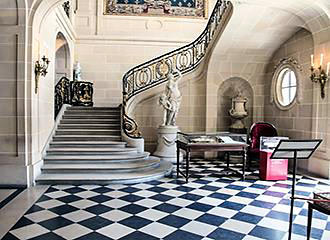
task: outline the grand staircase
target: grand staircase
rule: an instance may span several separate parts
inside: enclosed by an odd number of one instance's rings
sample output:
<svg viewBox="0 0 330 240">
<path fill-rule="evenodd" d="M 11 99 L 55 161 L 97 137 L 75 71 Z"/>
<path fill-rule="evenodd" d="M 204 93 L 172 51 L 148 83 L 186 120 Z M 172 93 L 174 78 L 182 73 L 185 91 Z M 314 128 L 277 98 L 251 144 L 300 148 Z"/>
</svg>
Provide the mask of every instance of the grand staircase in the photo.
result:
<svg viewBox="0 0 330 240">
<path fill-rule="evenodd" d="M 136 148 L 127 146 L 127 143 L 121 140 L 120 115 L 120 107 L 68 107 L 65 111 L 60 121 L 44 158 L 44 164 L 41 169 L 42 173 L 36 180 L 36 184 L 97 184 L 120 183 L 132 183 L 148 181 L 160 178 L 170 173 L 172 168 L 170 163 L 162 161 L 158 158 L 150 156 L 148 152 L 139 153 Z"/>
</svg>

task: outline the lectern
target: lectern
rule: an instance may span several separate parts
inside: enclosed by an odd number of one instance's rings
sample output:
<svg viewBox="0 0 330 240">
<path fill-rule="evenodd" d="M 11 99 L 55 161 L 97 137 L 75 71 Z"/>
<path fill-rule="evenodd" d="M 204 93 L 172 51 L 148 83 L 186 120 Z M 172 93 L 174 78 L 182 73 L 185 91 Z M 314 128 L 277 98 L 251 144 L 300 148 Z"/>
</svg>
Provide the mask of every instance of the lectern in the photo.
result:
<svg viewBox="0 0 330 240">
<path fill-rule="evenodd" d="M 273 152 L 270 158 L 273 159 L 293 159 L 293 176 L 292 180 L 291 201 L 290 215 L 289 230 L 289 234 L 288 239 L 291 240 L 292 231 L 293 217 L 293 212 L 295 193 L 296 176 L 297 164 L 297 159 L 309 159 L 321 143 L 323 141 L 320 139 L 316 139 L 312 140 L 281 140 L 276 147 Z"/>
</svg>

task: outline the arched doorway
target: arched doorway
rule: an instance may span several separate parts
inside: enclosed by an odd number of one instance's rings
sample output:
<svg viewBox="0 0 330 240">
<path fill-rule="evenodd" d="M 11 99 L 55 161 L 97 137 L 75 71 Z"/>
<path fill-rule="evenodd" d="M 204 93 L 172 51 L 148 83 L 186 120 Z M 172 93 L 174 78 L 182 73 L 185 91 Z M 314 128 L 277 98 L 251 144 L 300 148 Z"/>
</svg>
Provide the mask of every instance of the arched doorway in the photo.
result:
<svg viewBox="0 0 330 240">
<path fill-rule="evenodd" d="M 253 121 L 253 90 L 249 82 L 241 78 L 237 77 L 233 77 L 226 80 L 221 84 L 218 90 L 217 99 L 218 103 L 217 112 L 217 131 L 228 131 L 230 126 L 232 122 L 230 115 L 228 113 L 232 106 L 232 98 L 238 95 L 239 91 L 242 96 L 247 98 L 246 108 L 247 108 L 248 115 L 243 121 L 248 129 Z"/>
<path fill-rule="evenodd" d="M 56 42 L 55 51 L 56 49 L 55 58 L 55 86 L 59 80 L 63 77 L 67 77 L 68 78 L 70 77 L 71 69 L 70 70 L 71 65 L 71 61 L 70 50 L 69 45 L 64 35 L 60 32 L 59 32 L 56 37 Z"/>
</svg>

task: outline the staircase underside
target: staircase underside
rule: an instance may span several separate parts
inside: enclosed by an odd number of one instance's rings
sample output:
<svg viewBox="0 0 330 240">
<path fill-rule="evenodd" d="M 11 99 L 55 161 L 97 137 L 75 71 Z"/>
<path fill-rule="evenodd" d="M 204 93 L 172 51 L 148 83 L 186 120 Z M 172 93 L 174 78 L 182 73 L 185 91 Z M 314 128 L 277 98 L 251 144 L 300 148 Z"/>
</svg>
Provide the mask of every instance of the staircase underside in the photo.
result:
<svg viewBox="0 0 330 240">
<path fill-rule="evenodd" d="M 64 113 L 46 152 L 44 159 L 44 163 L 41 169 L 42 174 L 36 179 L 36 184 L 90 184 L 133 183 L 143 182 L 157 179 L 162 177 L 171 173 L 172 167 L 171 163 L 163 161 L 156 157 L 151 157 L 148 152 L 140 153 L 136 148 L 127 146 L 126 142 L 122 141 L 120 127 L 120 108 L 74 107 L 68 107 Z"/>
</svg>

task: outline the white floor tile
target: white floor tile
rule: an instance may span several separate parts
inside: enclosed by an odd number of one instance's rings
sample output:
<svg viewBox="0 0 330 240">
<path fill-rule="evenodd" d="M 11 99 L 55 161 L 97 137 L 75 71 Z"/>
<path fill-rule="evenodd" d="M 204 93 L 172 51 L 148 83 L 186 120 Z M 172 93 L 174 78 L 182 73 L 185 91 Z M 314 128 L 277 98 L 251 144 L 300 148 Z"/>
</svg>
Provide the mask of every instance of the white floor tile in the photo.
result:
<svg viewBox="0 0 330 240">
<path fill-rule="evenodd" d="M 115 223 L 108 226 L 102 228 L 96 231 L 97 232 L 102 234 L 106 236 L 114 239 L 118 239 L 135 231 L 134 229 L 128 227 L 118 223 Z"/>
<path fill-rule="evenodd" d="M 162 238 L 170 234 L 175 231 L 176 231 L 176 228 L 166 225 L 156 222 L 154 222 L 140 229 L 139 231 L 143 232 L 150 235 L 154 236 L 158 238 Z"/>
<path fill-rule="evenodd" d="M 40 211 L 25 215 L 25 217 L 29 219 L 34 222 L 39 222 L 53 218 L 57 217 L 58 215 L 48 210 L 43 210 L 41 211 Z"/>
<path fill-rule="evenodd" d="M 258 226 L 262 226 L 264 227 L 273 229 L 283 231 L 288 231 L 289 227 L 289 222 L 276 219 L 266 217 L 262 219 L 261 219 L 259 223 L 258 222 Z"/>
<path fill-rule="evenodd" d="M 221 193 L 231 195 L 233 196 L 239 193 L 241 191 L 239 190 L 230 189 L 226 188 L 223 188 L 216 191 L 219 193 Z"/>
<path fill-rule="evenodd" d="M 21 239 L 27 239 L 31 238 L 50 232 L 49 230 L 37 224 L 34 224 L 30 225 L 20 228 L 10 231 L 10 232 L 18 238 Z"/>
<path fill-rule="evenodd" d="M 65 227 L 55 230 L 54 232 L 60 236 L 66 239 L 74 239 L 92 232 L 93 231 L 81 225 L 77 224 L 72 224 Z"/>
<path fill-rule="evenodd" d="M 166 216 L 168 216 L 168 214 L 164 212 L 159 211 L 154 209 L 150 209 L 146 210 L 136 215 L 153 221 L 156 221 Z"/>
<path fill-rule="evenodd" d="M 171 214 L 182 217 L 192 220 L 193 220 L 199 217 L 205 213 L 191 209 L 186 208 L 182 208 L 178 210 Z"/>
<path fill-rule="evenodd" d="M 244 234 L 248 234 L 255 226 L 256 225 L 245 222 L 232 219 L 229 219 L 220 226 L 222 228 L 226 229 L 240 233 Z"/>
<path fill-rule="evenodd" d="M 271 210 L 269 209 L 262 208 L 254 206 L 249 205 L 247 206 L 246 206 L 240 210 L 242 212 L 251 214 L 263 217 L 267 215 Z"/>
<path fill-rule="evenodd" d="M 282 198 L 270 196 L 268 195 L 261 195 L 256 198 L 254 199 L 257 200 L 273 203 L 279 203 L 282 199 Z"/>
<path fill-rule="evenodd" d="M 169 190 L 163 192 L 163 194 L 170 196 L 177 197 L 181 196 L 187 193 L 180 191 L 179 191 L 172 189 Z"/>
<path fill-rule="evenodd" d="M 93 197 L 99 195 L 98 193 L 91 191 L 82 191 L 84 192 L 80 192 L 76 194 L 75 195 L 77 196 L 85 199 Z"/>
<path fill-rule="evenodd" d="M 144 199 L 140 200 L 134 203 L 139 205 L 141 206 L 148 207 L 146 208 L 151 208 L 158 205 L 162 204 L 162 202 L 156 200 L 150 199 Z"/>
<path fill-rule="evenodd" d="M 43 208 L 48 209 L 63 205 L 64 203 L 60 201 L 53 199 L 51 200 L 45 201 L 36 203 L 36 205 L 37 205 Z"/>
<path fill-rule="evenodd" d="M 228 209 L 220 207 L 216 207 L 214 208 L 213 208 L 207 212 L 207 213 L 222 217 L 229 218 L 233 217 L 238 211 L 230 209 Z"/>
<path fill-rule="evenodd" d="M 117 222 L 129 217 L 133 215 L 132 214 L 124 212 L 120 210 L 115 209 L 115 210 L 110 211 L 102 214 L 100 216 L 109 220 L 114 221 L 112 222 Z"/>
<path fill-rule="evenodd" d="M 202 236 L 206 236 L 208 235 L 216 229 L 217 227 L 213 225 L 211 225 L 197 221 L 191 221 L 182 227 L 181 229 L 186 231 L 189 232 Z"/>
<path fill-rule="evenodd" d="M 158 194 L 158 193 L 146 190 L 140 190 L 142 191 L 135 192 L 134 195 L 135 195 L 147 198 L 148 197 L 150 197 Z"/>
<path fill-rule="evenodd" d="M 46 193 L 45 195 L 49 197 L 54 199 L 67 196 L 71 194 L 68 193 L 63 191 L 58 191 L 54 192 Z"/>
<path fill-rule="evenodd" d="M 201 196 L 208 196 L 212 194 L 213 192 L 214 194 L 214 192 L 201 189 L 196 189 L 194 190 L 189 193 L 194 194 Z"/>
<path fill-rule="evenodd" d="M 244 204 L 245 205 L 250 204 L 253 200 L 254 202 L 254 199 L 248 198 L 237 196 L 233 196 L 228 199 L 226 200 L 228 201 L 236 203 Z"/>
<path fill-rule="evenodd" d="M 110 192 L 104 194 L 104 195 L 114 198 L 119 198 L 130 194 L 125 192 L 119 191 L 112 191 Z"/>
<path fill-rule="evenodd" d="M 278 204 L 274 206 L 272 210 L 286 213 L 290 213 L 290 205 L 280 204 Z M 293 213 L 296 214 L 300 214 L 298 213 L 302 210 L 300 208 L 296 207 L 293 208 Z"/>
<path fill-rule="evenodd" d="M 85 199 L 84 199 L 82 200 L 81 200 L 70 203 L 68 204 L 70 205 L 80 209 L 85 209 L 89 207 L 97 205 L 99 203 Z"/>
<path fill-rule="evenodd" d="M 178 206 L 183 207 L 185 207 L 195 202 L 194 201 L 178 198 L 174 198 L 168 201 L 167 202 L 167 203 Z"/>
<path fill-rule="evenodd" d="M 218 206 L 226 200 L 218 199 L 209 197 L 205 197 L 200 199 L 196 202 L 207 204 L 213 206 Z"/>
<path fill-rule="evenodd" d="M 102 203 L 103 205 L 114 208 L 120 208 L 122 207 L 130 204 L 129 202 L 121 200 L 122 199 L 114 199 L 110 200 L 106 202 Z"/>
<path fill-rule="evenodd" d="M 65 218 L 70 220 L 74 222 L 79 222 L 87 219 L 90 218 L 94 217 L 95 215 L 91 213 L 84 210 L 77 210 L 79 211 L 75 211 L 68 213 L 64 215 L 61 215 Z"/>
</svg>

